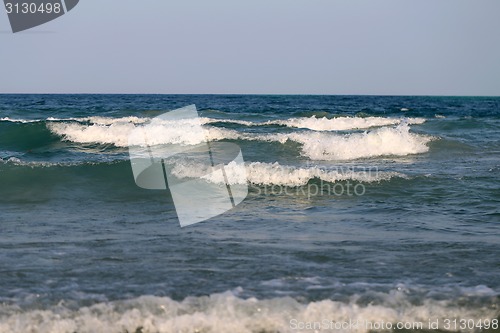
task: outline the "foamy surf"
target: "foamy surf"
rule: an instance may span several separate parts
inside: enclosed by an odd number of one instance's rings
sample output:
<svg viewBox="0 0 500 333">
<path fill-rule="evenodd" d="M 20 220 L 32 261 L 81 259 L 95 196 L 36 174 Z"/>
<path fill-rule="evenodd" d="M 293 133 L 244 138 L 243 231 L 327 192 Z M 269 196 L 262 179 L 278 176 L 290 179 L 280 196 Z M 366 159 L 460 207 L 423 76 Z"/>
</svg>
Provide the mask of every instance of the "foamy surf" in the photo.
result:
<svg viewBox="0 0 500 333">
<path fill-rule="evenodd" d="M 341 161 L 384 156 L 403 156 L 428 152 L 429 148 L 426 144 L 434 138 L 428 136 L 411 133 L 407 123 L 403 122 L 395 128 L 383 127 L 364 133 L 354 133 L 342 135 L 333 133 L 317 132 L 313 131 L 271 134 L 256 134 L 209 126 L 205 126 L 205 131 L 201 132 L 193 130 L 197 128 L 193 120 L 173 122 L 153 121 L 148 125 L 149 144 L 155 145 L 168 144 L 196 145 L 205 141 L 234 140 L 267 141 L 284 143 L 288 141 L 294 141 L 301 144 L 302 155 L 314 160 L 337 160 Z M 79 143 L 112 144 L 118 147 L 125 147 L 142 143 L 129 140 L 129 135 L 136 127 L 133 123 L 119 122 L 110 125 L 98 124 L 87 125 L 76 123 L 64 123 L 59 122 L 46 124 L 50 131 L 66 140 Z"/>
<path fill-rule="evenodd" d="M 68 141 L 87 144 L 112 144 L 117 147 L 127 147 L 131 145 L 143 145 L 143 140 L 135 140 L 129 137 L 132 132 L 137 126 L 131 122 L 114 122 L 110 124 L 93 124 L 89 125 L 77 123 L 67 123 L 58 122 L 47 124 L 48 129 L 53 133 Z M 215 141 L 225 139 L 238 139 L 239 137 L 235 131 L 225 129 L 213 128 L 208 128 L 203 132 L 198 131 L 198 124 L 197 120 L 191 120 L 172 122 L 167 122 L 159 120 L 153 120 L 148 123 L 148 144 L 152 145 L 171 144 L 194 145 L 204 142 L 207 140 Z"/>
<path fill-rule="evenodd" d="M 189 297 L 179 302 L 166 297 L 144 296 L 128 300 L 101 303 L 83 307 L 66 306 L 64 302 L 47 309 L 22 311 L 15 305 L 0 305 L 0 333 L 23 332 L 52 333 L 96 333 L 123 332 L 160 333 L 199 332 L 212 333 L 313 332 L 366 333 L 376 331 L 393 331 L 384 329 L 373 329 L 373 327 L 396 327 L 397 323 L 409 324 L 415 328 L 408 331 L 417 333 L 419 327 L 428 328 L 429 320 L 440 322 L 439 328 L 444 330 L 444 320 L 448 318 L 466 318 L 476 321 L 493 320 L 498 314 L 498 310 L 468 308 L 449 300 L 425 300 L 416 304 L 412 303 L 411 297 L 399 291 L 376 295 L 383 301 L 365 305 L 359 302 L 361 295 L 353 295 L 347 303 L 328 299 L 304 304 L 289 297 L 267 299 L 241 298 L 236 295 L 242 290 L 238 288 L 235 292 L 229 292 L 200 297 Z M 343 327 L 337 327 L 334 323 L 351 323 Z M 478 332 L 473 328 L 462 332 Z M 459 329 L 448 329 L 450 333 Z"/>
<path fill-rule="evenodd" d="M 384 127 L 369 132 L 344 135 L 338 135 L 323 133 L 294 133 L 289 135 L 288 139 L 298 142 L 302 144 L 302 154 L 307 157 L 313 160 L 351 160 L 365 158 L 371 158 L 385 156 L 404 156 L 429 152 L 428 144 L 433 138 L 429 136 L 416 134 L 410 132 L 410 128 L 407 124 L 403 123 L 394 128 Z"/>
<path fill-rule="evenodd" d="M 46 125 L 51 132 L 63 138 L 63 140 L 80 143 L 112 144 L 118 147 L 126 147 L 128 144 L 128 135 L 135 127 L 133 124 L 121 123 L 108 126 L 96 124 L 90 125 L 85 125 L 77 123 L 50 123 Z"/>
<path fill-rule="evenodd" d="M 393 118 L 371 117 L 362 118 L 358 117 L 344 117 L 332 118 L 330 119 L 325 117 L 319 118 L 313 116 L 308 118 L 293 118 L 286 120 L 269 121 L 268 124 L 274 124 L 283 125 L 288 127 L 301 128 L 319 131 L 341 131 L 361 129 L 365 129 L 390 125 L 397 125 L 404 121 L 405 121 L 409 124 L 421 124 L 425 122 L 425 119 L 421 118 L 407 118 L 403 119 Z"/>
<path fill-rule="evenodd" d="M 235 124 L 249 127 L 256 126 L 266 126 L 275 125 L 295 128 L 308 129 L 318 131 L 339 131 L 363 129 L 400 124 L 403 120 L 410 124 L 422 124 L 426 120 L 422 118 L 358 117 L 338 117 L 332 118 L 311 116 L 278 120 L 272 120 L 259 122 L 255 122 L 244 120 L 201 117 L 197 120 L 203 125 L 220 123 Z M 12 119 L 8 117 L 0 118 L 0 121 L 25 123 L 48 122 L 75 122 L 84 124 L 99 125 L 128 124 L 145 124 L 151 122 L 154 118 L 132 116 L 115 118 L 98 116 L 84 117 L 61 118 L 49 117 L 45 119 L 36 119 L 32 120 L 26 119 Z M 162 121 L 166 126 L 172 125 L 173 121 Z M 156 119 L 157 124 L 160 121 Z"/>
<path fill-rule="evenodd" d="M 282 143 L 289 141 L 294 141 L 302 145 L 301 151 L 302 155 L 312 160 L 341 161 L 388 156 L 404 156 L 428 152 L 429 148 L 427 144 L 436 138 L 431 136 L 411 133 L 410 128 L 407 123 L 402 123 L 395 128 L 385 127 L 362 133 L 354 133 L 342 135 L 333 133 L 315 132 L 302 132 L 260 135 L 254 136 L 246 136 L 245 138 L 251 140 L 274 141 Z"/>
<path fill-rule="evenodd" d="M 124 123 L 143 124 L 148 122 L 152 119 L 144 117 L 144 118 L 132 116 L 128 117 L 122 117 L 116 118 L 96 116 L 89 117 L 77 117 L 63 118 L 51 117 L 40 119 L 19 119 L 7 117 L 0 118 L 0 122 L 28 123 L 53 122 L 71 122 L 88 123 L 102 125 L 110 125 L 116 123 Z"/>
<path fill-rule="evenodd" d="M 112 144 L 118 147 L 126 147 L 128 143 L 128 135 L 135 127 L 149 124 L 152 131 L 152 137 L 156 138 L 157 144 L 177 143 L 198 144 L 203 137 L 196 138 L 196 133 L 188 130 L 194 120 L 188 121 L 168 121 L 151 118 L 134 116 L 115 118 L 97 116 L 87 117 L 57 118 L 51 117 L 44 119 L 15 119 L 7 117 L 1 118 L 0 121 L 26 124 L 33 123 L 45 122 L 50 131 L 68 141 L 80 143 Z M 261 122 L 254 122 L 242 120 L 226 119 L 218 119 L 203 117 L 196 119 L 197 124 L 208 125 L 222 123 L 230 123 L 249 127 L 254 126 L 266 126 L 275 125 L 301 129 L 308 129 L 314 131 L 346 131 L 400 124 L 404 122 L 408 124 L 422 124 L 426 120 L 421 118 L 392 118 L 372 117 L 360 118 L 356 117 L 318 118 L 314 116 L 308 118 L 294 118 Z M 246 136 L 237 134 L 232 130 L 209 126 L 211 133 L 206 134 L 210 140 L 235 139 L 253 139 Z M 189 136 L 178 132 L 183 130 L 188 131 Z"/>
<path fill-rule="evenodd" d="M 90 166 L 105 165 L 110 165 L 119 163 L 124 162 L 129 162 L 128 157 L 116 156 L 111 156 L 107 158 L 96 158 L 92 159 L 87 157 L 84 161 L 68 161 L 60 162 L 42 161 L 38 161 L 24 160 L 17 157 L 1 158 L 0 156 L 0 165 L 9 165 L 25 167 L 36 168 L 70 167 Z"/>
<path fill-rule="evenodd" d="M 148 143 L 152 145 L 171 144 L 196 145 L 207 140 L 215 141 L 225 139 L 237 139 L 240 137 L 237 132 L 232 130 L 214 127 L 206 127 L 206 131 L 198 132 L 198 126 L 208 123 L 205 118 L 170 121 L 158 119 L 152 119 L 132 117 L 118 118 L 117 119 L 97 117 L 90 117 L 88 118 L 80 118 L 80 120 L 86 119 L 90 124 L 78 122 L 51 122 L 47 123 L 47 128 L 53 133 L 63 138 L 64 140 L 79 143 L 112 144 L 118 147 L 127 147 L 130 145 L 141 145 L 142 141 L 135 142 L 130 140 L 129 136 L 134 129 L 147 123 L 148 129 Z"/>
<path fill-rule="evenodd" d="M 201 164 L 190 163 L 176 159 L 172 174 L 179 178 L 201 178 L 213 183 L 225 183 L 227 181 L 230 185 L 241 184 L 248 182 L 255 185 L 297 187 L 305 185 L 311 180 L 316 179 L 330 183 L 334 183 L 348 180 L 367 183 L 377 182 L 390 180 L 394 177 L 403 178 L 408 178 L 403 174 L 395 172 L 380 171 L 374 167 L 360 168 L 338 167 L 334 169 L 324 169 L 316 166 L 310 167 L 298 167 L 282 165 L 276 162 L 272 163 L 252 162 L 244 165 L 233 162 L 229 163 L 225 168 L 226 178 L 219 174 L 211 172 L 208 167 Z M 246 174 L 248 179 L 243 179 L 237 175 Z"/>
<path fill-rule="evenodd" d="M 272 120 L 260 122 L 255 122 L 240 120 L 224 119 L 200 118 L 202 124 L 223 123 L 230 123 L 247 126 L 266 126 L 275 125 L 293 128 L 306 129 L 317 131 L 343 131 L 365 129 L 390 125 L 397 125 L 403 122 L 403 121 L 409 124 L 423 124 L 426 120 L 422 118 L 395 118 L 373 117 L 337 117 L 333 118 L 310 116 L 312 117 L 302 117 L 279 120 Z"/>
<path fill-rule="evenodd" d="M 34 120 L 22 119 L 18 119 L 7 117 L 2 117 L 4 118 L 0 118 L 0 122 L 4 122 L 21 123 L 31 123 L 38 122 L 41 120 Z"/>
</svg>

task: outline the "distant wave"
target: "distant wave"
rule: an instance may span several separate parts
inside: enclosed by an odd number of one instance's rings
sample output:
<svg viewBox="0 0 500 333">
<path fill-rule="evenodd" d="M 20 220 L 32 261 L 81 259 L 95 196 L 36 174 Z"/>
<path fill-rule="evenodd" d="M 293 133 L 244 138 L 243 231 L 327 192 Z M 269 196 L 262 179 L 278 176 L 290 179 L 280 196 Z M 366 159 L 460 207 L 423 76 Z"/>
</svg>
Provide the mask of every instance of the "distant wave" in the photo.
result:
<svg viewBox="0 0 500 333">
<path fill-rule="evenodd" d="M 273 120 L 261 122 L 254 122 L 239 120 L 224 119 L 202 118 L 201 119 L 202 124 L 221 123 L 232 123 L 247 126 L 263 126 L 276 125 L 294 128 L 308 129 L 316 131 L 341 131 L 361 129 L 365 129 L 390 125 L 397 125 L 404 121 L 410 124 L 423 124 L 426 120 L 422 118 L 394 118 L 372 117 L 339 117 L 333 118 L 310 116 L 312 117 L 300 117 L 281 120 Z"/>
<path fill-rule="evenodd" d="M 12 119 L 8 117 L 2 117 L 4 118 L 0 118 L 0 122 L 5 122 L 22 123 L 32 123 L 46 121 L 44 120 L 37 120 L 19 119 Z"/>
<path fill-rule="evenodd" d="M 105 160 L 96 158 L 92 160 L 87 159 L 80 161 L 50 162 L 52 161 L 28 161 L 18 157 L 0 158 L 0 165 L 8 165 L 25 167 L 36 168 L 68 167 L 95 166 L 107 166 L 116 164 L 120 163 L 124 163 L 128 166 L 130 162 L 128 156 L 113 156 L 112 159 Z"/>
<path fill-rule="evenodd" d="M 422 118 L 395 118 L 373 117 L 339 117 L 333 118 L 310 116 L 312 117 L 301 117 L 278 120 L 273 120 L 258 122 L 233 119 L 223 119 L 203 117 L 198 118 L 201 124 L 228 123 L 236 124 L 246 126 L 266 126 L 275 125 L 288 127 L 309 129 L 317 131 L 337 131 L 359 129 L 363 129 L 391 125 L 396 125 L 402 122 L 403 120 L 410 124 L 422 124 L 426 120 Z M 150 122 L 153 118 L 131 116 L 127 117 L 115 118 L 96 116 L 90 117 L 57 118 L 51 117 L 44 119 L 18 119 L 6 117 L 0 118 L 0 122 L 34 123 L 39 122 L 69 122 L 88 123 L 98 125 L 102 125 L 123 124 L 127 123 L 132 124 L 142 124 Z M 168 125 L 169 121 L 163 121 L 164 124 Z"/>
</svg>

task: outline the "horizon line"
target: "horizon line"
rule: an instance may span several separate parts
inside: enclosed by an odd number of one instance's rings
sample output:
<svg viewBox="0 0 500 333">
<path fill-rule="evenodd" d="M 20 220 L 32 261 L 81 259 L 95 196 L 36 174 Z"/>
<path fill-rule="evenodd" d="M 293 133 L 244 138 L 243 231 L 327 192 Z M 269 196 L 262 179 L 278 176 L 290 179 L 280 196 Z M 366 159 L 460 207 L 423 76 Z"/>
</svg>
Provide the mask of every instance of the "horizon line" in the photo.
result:
<svg viewBox="0 0 500 333">
<path fill-rule="evenodd" d="M 106 92 L 102 93 L 86 92 L 55 92 L 9 92 L 5 93 L 0 91 L 0 95 L 159 95 L 182 96 L 336 96 L 381 97 L 486 97 L 495 98 L 500 97 L 500 95 L 457 95 L 423 94 L 332 94 L 310 93 L 131 93 L 127 92 L 123 93 L 114 93 Z"/>
</svg>

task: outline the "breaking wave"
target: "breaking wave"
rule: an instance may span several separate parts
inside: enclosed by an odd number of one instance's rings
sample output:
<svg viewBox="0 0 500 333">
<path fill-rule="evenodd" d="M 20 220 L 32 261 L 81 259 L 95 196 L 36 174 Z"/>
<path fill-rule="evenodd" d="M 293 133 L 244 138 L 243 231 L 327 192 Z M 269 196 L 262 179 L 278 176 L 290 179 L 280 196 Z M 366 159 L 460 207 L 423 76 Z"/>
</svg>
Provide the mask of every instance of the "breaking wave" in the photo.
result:
<svg viewBox="0 0 500 333">
<path fill-rule="evenodd" d="M 348 160 L 386 156 L 404 156 L 413 154 L 426 153 L 429 149 L 427 144 L 433 137 L 411 133 L 408 125 L 409 121 L 402 122 L 396 127 L 381 127 L 365 133 L 358 133 L 340 134 L 328 132 L 306 131 L 288 133 L 264 134 L 250 133 L 212 126 L 204 126 L 205 132 L 195 130 L 197 125 L 204 123 L 203 118 L 177 121 L 152 120 L 148 125 L 149 144 L 179 144 L 192 145 L 201 143 L 206 140 L 215 141 L 227 139 L 232 140 L 269 141 L 284 143 L 289 140 L 301 144 L 302 155 L 313 160 Z M 117 147 L 124 147 L 141 143 L 129 141 L 129 135 L 136 127 L 141 118 L 130 117 L 112 120 L 106 119 L 93 119 L 96 123 L 89 124 L 60 122 L 51 122 L 47 124 L 50 131 L 68 141 L 87 144 L 111 144 Z M 388 121 L 392 123 L 392 119 L 379 118 Z"/>
<path fill-rule="evenodd" d="M 499 312 L 495 309 L 466 307 L 453 300 L 439 300 L 427 299 L 417 303 L 411 301 L 411 297 L 402 291 L 396 290 L 376 295 L 379 300 L 368 304 L 363 304 L 361 295 L 354 295 L 344 302 L 329 299 L 306 303 L 302 303 L 290 297 L 282 297 L 269 299 L 245 298 L 237 297 L 242 288 L 238 288 L 234 291 L 199 297 L 189 297 L 181 301 L 176 301 L 166 297 L 142 296 L 134 299 L 100 303 L 89 306 L 79 307 L 68 305 L 62 302 L 53 307 L 23 311 L 16 305 L 0 305 L 0 332 L 81 333 L 139 332 L 144 333 L 196 332 L 217 333 L 310 332 L 306 325 L 323 325 L 316 327 L 316 331 L 328 331 L 358 333 L 366 333 L 374 330 L 369 328 L 382 323 L 395 327 L 398 323 L 410 323 L 414 326 L 420 323 L 424 329 L 428 328 L 429 320 L 439 321 L 439 328 L 443 329 L 444 320 L 450 318 L 467 318 L 476 322 L 495 319 Z M 349 326 L 334 328 L 335 323 L 353 323 Z M 409 332 L 418 332 L 423 330 L 414 329 Z M 476 332 L 475 328 L 465 331 Z"/>
<path fill-rule="evenodd" d="M 317 179 L 331 183 L 348 180 L 368 183 L 389 180 L 394 177 L 407 178 L 404 174 L 393 172 L 383 172 L 373 168 L 368 168 L 364 169 L 360 167 L 355 168 L 343 167 L 339 167 L 335 169 L 323 169 L 315 166 L 304 168 L 282 165 L 278 163 L 269 163 L 255 162 L 244 165 L 233 161 L 224 168 L 228 184 L 233 185 L 248 181 L 249 183 L 267 186 L 271 185 L 295 187 L 306 185 L 310 180 Z M 201 178 L 214 183 L 225 183 L 224 176 L 219 173 L 214 173 L 205 165 L 197 163 L 189 163 L 176 161 L 172 174 L 179 178 Z M 242 174 L 247 174 L 247 180 L 241 177 Z"/>
<path fill-rule="evenodd" d="M 360 117 L 341 117 L 328 119 L 327 117 L 319 118 L 313 116 L 309 118 L 294 118 L 286 120 L 280 120 L 267 122 L 274 124 L 282 125 L 290 127 L 309 129 L 317 131 L 339 131 L 359 129 L 365 129 L 390 125 L 396 125 L 405 121 L 409 124 L 421 124 L 425 122 L 425 119 L 421 118 L 410 118 L 404 119 L 393 118 L 371 117 L 362 118 Z"/>
</svg>

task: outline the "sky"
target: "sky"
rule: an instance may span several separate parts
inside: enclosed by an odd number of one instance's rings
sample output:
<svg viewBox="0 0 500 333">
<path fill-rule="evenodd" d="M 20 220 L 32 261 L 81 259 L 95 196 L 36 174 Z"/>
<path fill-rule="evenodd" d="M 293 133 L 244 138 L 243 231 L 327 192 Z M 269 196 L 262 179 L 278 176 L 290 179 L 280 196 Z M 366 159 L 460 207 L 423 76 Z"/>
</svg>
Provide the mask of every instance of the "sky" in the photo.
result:
<svg viewBox="0 0 500 333">
<path fill-rule="evenodd" d="M 0 93 L 149 93 L 172 94 L 333 94 L 408 95 L 477 95 L 500 96 L 500 1 L 496 0 L 341 0 L 198 0 L 80 0 L 79 4 L 67 14 L 51 22 L 24 32 L 12 34 L 6 12 L 0 12 Z"/>
</svg>

